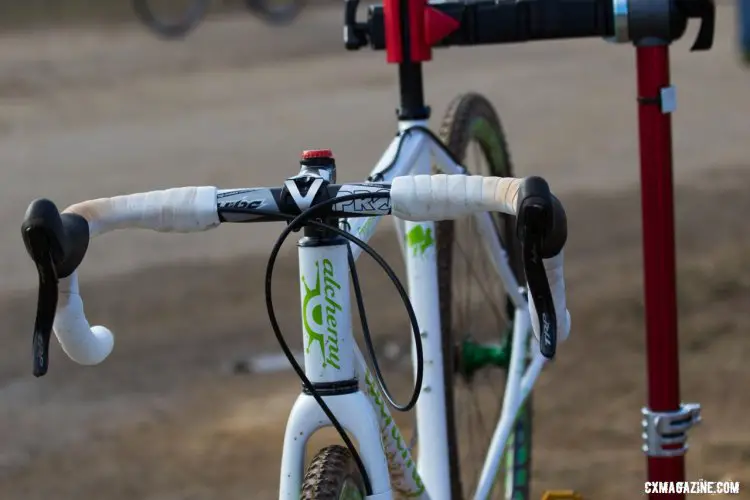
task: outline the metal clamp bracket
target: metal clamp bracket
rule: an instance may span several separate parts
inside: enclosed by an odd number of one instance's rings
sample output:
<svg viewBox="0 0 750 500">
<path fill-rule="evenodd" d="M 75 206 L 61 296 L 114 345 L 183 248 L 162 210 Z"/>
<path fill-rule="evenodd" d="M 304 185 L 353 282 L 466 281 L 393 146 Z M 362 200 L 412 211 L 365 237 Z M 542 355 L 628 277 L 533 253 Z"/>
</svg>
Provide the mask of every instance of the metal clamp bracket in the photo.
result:
<svg viewBox="0 0 750 500">
<path fill-rule="evenodd" d="M 610 42 L 619 43 L 632 42 L 638 45 L 669 44 L 683 36 L 690 19 L 701 19 L 699 32 L 691 50 L 707 50 L 712 47 L 715 27 L 715 9 L 714 0 L 611 0 L 611 9 L 613 21 L 613 35 L 605 39 Z"/>
<path fill-rule="evenodd" d="M 701 423 L 701 409 L 699 404 L 695 403 L 682 404 L 680 409 L 674 412 L 654 412 L 647 408 L 642 408 L 642 437 L 644 442 L 642 449 L 649 457 L 671 457 L 684 455 L 688 451 L 687 438 L 687 432 L 696 424 Z"/>
<path fill-rule="evenodd" d="M 677 99 L 675 86 L 671 86 L 664 87 L 660 89 L 658 96 L 654 97 L 638 97 L 638 102 L 642 104 L 659 106 L 660 109 L 663 114 L 671 114 L 677 109 Z"/>
</svg>

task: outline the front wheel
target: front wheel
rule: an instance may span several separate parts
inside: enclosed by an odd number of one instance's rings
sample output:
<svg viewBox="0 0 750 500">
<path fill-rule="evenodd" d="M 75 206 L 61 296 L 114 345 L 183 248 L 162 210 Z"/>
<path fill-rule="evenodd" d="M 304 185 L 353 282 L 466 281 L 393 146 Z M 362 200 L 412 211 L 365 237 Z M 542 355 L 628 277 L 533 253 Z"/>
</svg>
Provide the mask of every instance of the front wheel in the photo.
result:
<svg viewBox="0 0 750 500">
<path fill-rule="evenodd" d="M 350 451 L 345 446 L 333 445 L 324 448 L 314 457 L 307 469 L 302 486 L 301 500 L 363 500 L 367 497 L 362 477 Z"/>
<path fill-rule="evenodd" d="M 497 213 L 494 217 L 493 231 L 488 232 L 479 227 L 474 216 L 458 221 L 443 221 L 436 224 L 438 271 L 438 281 L 444 365 L 445 404 L 452 500 L 473 498 L 495 426 L 499 420 L 509 367 L 514 308 L 484 244 L 489 239 L 498 240 L 506 250 L 509 264 L 520 287 L 525 283 L 519 242 L 515 232 L 515 218 Z M 450 104 L 440 130 L 441 139 L 454 156 L 467 170 L 467 174 L 506 177 L 513 177 L 511 159 L 501 123 L 492 105 L 481 95 L 469 93 L 458 97 Z M 529 482 L 531 470 L 531 403 L 529 399 L 520 409 L 514 429 L 506 447 L 503 473 L 497 475 L 491 498 L 510 500 L 528 500 L 530 496 Z"/>
</svg>

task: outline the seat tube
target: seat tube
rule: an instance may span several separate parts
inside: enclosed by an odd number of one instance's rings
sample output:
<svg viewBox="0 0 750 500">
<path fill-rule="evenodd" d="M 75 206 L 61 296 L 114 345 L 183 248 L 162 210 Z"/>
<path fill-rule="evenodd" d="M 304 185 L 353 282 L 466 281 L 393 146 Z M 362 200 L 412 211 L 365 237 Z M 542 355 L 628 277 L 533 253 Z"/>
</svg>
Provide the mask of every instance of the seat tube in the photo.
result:
<svg viewBox="0 0 750 500">
<path fill-rule="evenodd" d="M 354 361 L 354 344 L 351 323 L 350 288 L 348 274 L 347 245 L 346 240 L 338 237 L 323 237 L 306 236 L 299 241 L 298 246 L 300 273 L 300 283 L 305 373 L 309 379 L 323 395 L 330 395 L 353 392 L 356 388 Z"/>
</svg>

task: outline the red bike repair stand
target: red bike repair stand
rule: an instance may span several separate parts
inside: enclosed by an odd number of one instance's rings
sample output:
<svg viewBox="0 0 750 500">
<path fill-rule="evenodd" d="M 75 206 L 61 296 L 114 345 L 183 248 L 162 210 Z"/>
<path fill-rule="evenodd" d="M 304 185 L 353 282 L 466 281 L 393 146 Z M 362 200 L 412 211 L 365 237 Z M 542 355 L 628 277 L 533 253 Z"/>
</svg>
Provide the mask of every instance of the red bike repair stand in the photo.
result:
<svg viewBox="0 0 750 500">
<path fill-rule="evenodd" d="M 670 84 L 669 44 L 636 47 L 639 112 L 639 131 L 646 333 L 648 391 L 648 407 L 643 409 L 643 450 L 648 456 L 648 481 L 681 482 L 685 480 L 685 468 L 684 455 L 687 450 L 687 430 L 700 420 L 700 406 L 696 404 L 681 404 L 679 381 L 679 356 L 678 351 L 674 213 L 671 114 L 676 105 L 674 88 Z M 651 494 L 649 498 L 685 499 L 685 493 Z"/>
</svg>

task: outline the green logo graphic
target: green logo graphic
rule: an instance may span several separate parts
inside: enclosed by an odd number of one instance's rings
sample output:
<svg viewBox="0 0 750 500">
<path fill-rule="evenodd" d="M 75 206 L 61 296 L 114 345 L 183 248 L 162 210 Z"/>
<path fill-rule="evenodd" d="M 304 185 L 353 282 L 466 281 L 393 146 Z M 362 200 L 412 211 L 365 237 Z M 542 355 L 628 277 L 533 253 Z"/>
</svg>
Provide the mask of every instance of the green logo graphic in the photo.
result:
<svg viewBox="0 0 750 500">
<path fill-rule="evenodd" d="M 425 229 L 422 225 L 416 225 L 406 235 L 406 241 L 407 245 L 412 251 L 412 256 L 423 256 L 427 249 L 433 246 L 435 242 L 432 235 L 432 228 Z"/>
<path fill-rule="evenodd" d="M 324 368 L 330 366 L 336 369 L 340 369 L 339 349 L 338 342 L 337 313 L 342 311 L 341 305 L 337 301 L 337 294 L 341 289 L 341 285 L 334 279 L 334 269 L 330 260 L 315 261 L 315 285 L 310 287 L 304 275 L 300 277 L 305 290 L 303 300 L 303 325 L 306 336 L 306 352 L 309 353 L 313 344 L 317 345 L 321 352 Z"/>
</svg>

